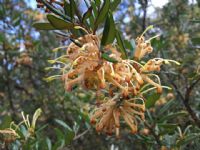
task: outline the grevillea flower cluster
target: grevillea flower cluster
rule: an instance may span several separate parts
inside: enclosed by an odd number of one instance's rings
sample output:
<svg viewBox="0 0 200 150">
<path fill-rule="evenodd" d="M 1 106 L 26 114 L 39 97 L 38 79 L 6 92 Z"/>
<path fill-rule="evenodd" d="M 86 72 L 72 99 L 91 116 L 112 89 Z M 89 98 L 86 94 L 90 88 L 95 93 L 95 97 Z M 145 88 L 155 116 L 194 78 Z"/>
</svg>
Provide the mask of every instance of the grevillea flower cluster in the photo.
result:
<svg viewBox="0 0 200 150">
<path fill-rule="evenodd" d="M 153 51 L 153 49 L 150 42 L 152 38 L 145 40 L 144 33 L 136 39 L 136 47 L 133 59 L 122 59 L 121 53 L 120 53 L 115 45 L 107 45 L 102 48 L 100 45 L 100 39 L 97 35 L 89 34 L 80 37 L 71 43 L 67 48 L 66 54 L 54 60 L 49 61 L 52 63 L 59 63 L 64 66 L 60 68 L 62 73 L 63 74 L 53 77 L 61 77 L 64 82 L 66 91 L 71 91 L 73 87 L 78 85 L 83 88 L 91 90 L 97 93 L 97 102 L 95 107 L 90 116 L 91 123 L 95 125 L 97 132 L 104 132 L 110 135 L 115 132 L 117 137 L 119 138 L 120 124 L 124 122 L 130 127 L 132 133 L 137 133 L 138 124 L 145 119 L 145 103 L 143 94 L 152 90 L 156 90 L 159 94 L 165 86 L 161 86 L 160 77 L 152 72 L 160 71 L 160 68 L 163 63 L 176 62 L 172 60 L 168 60 L 160 58 L 154 58 L 149 60 L 145 63 L 141 63 L 142 58 Z M 111 58 L 115 60 L 114 62 L 108 60 L 101 57 L 106 53 L 110 59 Z M 105 98 L 104 99 L 98 98 L 99 93 L 103 94 Z"/>
</svg>

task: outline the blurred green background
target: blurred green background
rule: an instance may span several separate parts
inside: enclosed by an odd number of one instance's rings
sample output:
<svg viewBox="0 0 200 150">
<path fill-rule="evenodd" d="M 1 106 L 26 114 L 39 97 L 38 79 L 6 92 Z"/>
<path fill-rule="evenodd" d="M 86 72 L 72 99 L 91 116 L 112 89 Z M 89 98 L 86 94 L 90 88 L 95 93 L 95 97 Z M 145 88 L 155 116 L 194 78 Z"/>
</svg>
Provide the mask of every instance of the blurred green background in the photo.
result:
<svg viewBox="0 0 200 150">
<path fill-rule="evenodd" d="M 52 31 L 37 31 L 31 26 L 34 22 L 46 19 L 44 10 L 36 8 L 36 2 L 32 0 L 0 0 L 0 108 L 0 129 L 9 128 L 11 122 L 15 121 L 17 125 L 22 119 L 20 112 L 23 111 L 32 116 L 37 108 L 41 108 L 43 112 L 37 123 L 37 128 L 34 137 L 23 140 L 18 140 L 6 146 L 1 142 L 2 148 L 15 150 L 22 149 L 26 150 L 31 149 L 48 150 L 52 149 L 97 150 L 121 150 L 160 149 L 164 150 L 169 149 L 185 149 L 198 150 L 200 146 L 200 88 L 199 84 L 200 76 L 200 0 L 171 0 L 167 1 L 133 0 L 123 0 L 117 8 L 114 17 L 118 28 L 122 31 L 125 41 L 129 41 L 135 38 L 142 33 L 147 26 L 154 25 L 154 29 L 148 32 L 145 36 L 150 37 L 157 34 L 162 35 L 158 38 L 151 41 L 155 51 L 148 57 L 162 57 L 168 59 L 173 59 L 180 62 L 181 66 L 165 66 L 160 73 L 162 84 L 170 87 L 174 90 L 164 92 L 161 96 L 153 95 L 149 95 L 146 116 L 147 125 L 142 124 L 137 134 L 131 135 L 125 127 L 121 132 L 121 138 L 116 141 L 115 136 L 109 136 L 102 134 L 98 134 L 89 123 L 88 113 L 90 109 L 88 104 L 94 104 L 94 94 L 80 89 L 69 93 L 65 92 L 63 86 L 62 82 L 58 80 L 48 83 L 43 79 L 54 73 L 50 71 L 45 71 L 45 67 L 50 66 L 47 60 L 56 58 L 58 54 L 53 52 L 51 49 L 68 44 L 68 41 L 57 35 Z M 82 14 L 86 11 L 86 7 L 83 1 L 79 0 L 77 3 Z M 23 126 L 19 126 L 23 137 L 26 137 L 27 131 Z M 126 44 L 127 50 L 130 45 Z M 59 53 L 65 54 L 64 50 Z"/>
</svg>

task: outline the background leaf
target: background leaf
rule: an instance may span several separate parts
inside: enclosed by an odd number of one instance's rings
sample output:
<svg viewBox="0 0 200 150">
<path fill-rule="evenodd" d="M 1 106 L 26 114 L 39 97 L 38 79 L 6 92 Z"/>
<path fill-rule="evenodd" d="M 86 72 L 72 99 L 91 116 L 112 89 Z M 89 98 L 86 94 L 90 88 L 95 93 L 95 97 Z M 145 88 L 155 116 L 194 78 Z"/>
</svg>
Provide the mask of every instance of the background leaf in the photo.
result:
<svg viewBox="0 0 200 150">
<path fill-rule="evenodd" d="M 112 1 L 110 7 L 111 11 L 115 11 L 117 7 L 118 7 L 121 2 L 121 0 L 113 0 L 113 3 Z"/>
<path fill-rule="evenodd" d="M 157 93 L 153 93 L 153 94 L 147 96 L 145 103 L 146 108 L 148 108 L 153 107 L 158 99 L 160 98 L 161 94 Z"/>
<path fill-rule="evenodd" d="M 92 11 L 93 9 L 94 8 L 90 7 L 88 9 L 84 14 L 82 20 L 83 24 L 92 14 Z"/>
<path fill-rule="evenodd" d="M 114 41 L 115 37 L 115 25 L 113 17 L 111 13 L 109 13 L 109 15 L 107 17 L 104 27 L 103 35 L 101 41 L 101 45 L 105 45 L 110 44 Z"/>
<path fill-rule="evenodd" d="M 120 34 L 120 32 L 116 30 L 116 35 L 117 43 L 119 47 L 120 53 L 121 51 L 122 57 L 123 59 L 127 58 L 127 54 L 125 46 Z"/>
<path fill-rule="evenodd" d="M 38 30 L 55 30 L 55 27 L 50 24 L 51 23 L 45 22 L 37 22 L 33 24 L 33 27 L 37 29 Z"/>
<path fill-rule="evenodd" d="M 48 21 L 52 24 L 51 25 L 57 29 L 61 30 L 66 29 L 72 29 L 74 25 L 72 23 L 68 22 L 57 16 L 52 14 L 48 14 L 47 17 Z"/>
<path fill-rule="evenodd" d="M 103 5 L 99 12 L 94 24 L 94 29 L 95 31 L 100 23 L 101 23 L 105 20 L 109 10 L 110 4 L 110 0 L 105 0 L 107 1 L 104 1 Z"/>
</svg>

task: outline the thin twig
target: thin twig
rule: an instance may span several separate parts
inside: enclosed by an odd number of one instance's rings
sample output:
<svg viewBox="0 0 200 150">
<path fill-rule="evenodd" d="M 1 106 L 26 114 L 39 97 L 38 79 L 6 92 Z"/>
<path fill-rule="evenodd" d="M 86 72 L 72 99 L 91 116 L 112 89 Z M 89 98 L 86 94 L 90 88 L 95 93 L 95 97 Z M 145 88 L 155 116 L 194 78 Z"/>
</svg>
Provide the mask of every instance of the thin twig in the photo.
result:
<svg viewBox="0 0 200 150">
<path fill-rule="evenodd" d="M 76 140 L 83 136 L 87 133 L 89 132 L 90 128 L 88 129 L 74 137 L 73 140 Z"/>
<path fill-rule="evenodd" d="M 195 112 L 193 110 L 189 104 L 190 99 L 190 95 L 195 86 L 200 80 L 200 75 L 199 78 L 195 81 L 186 89 L 185 96 L 183 96 L 183 95 L 179 89 L 178 88 L 176 84 L 171 80 L 170 79 L 169 75 L 167 74 L 165 75 L 169 78 L 168 79 L 174 88 L 176 92 L 180 97 L 186 109 L 196 125 L 200 128 L 200 120 L 197 116 Z"/>
<path fill-rule="evenodd" d="M 192 109 L 189 104 L 190 99 L 190 95 L 195 86 L 196 84 L 197 86 L 197 84 L 200 80 L 200 75 L 199 78 L 190 85 L 187 89 L 185 94 L 185 98 L 183 102 L 187 110 L 198 127 L 200 128 L 200 120 L 196 115 L 196 114 Z"/>
<path fill-rule="evenodd" d="M 146 22 L 147 12 L 148 0 L 144 0 L 144 3 L 142 0 L 141 3 L 143 10 L 143 22 L 142 24 L 143 32 L 146 28 Z"/>
</svg>

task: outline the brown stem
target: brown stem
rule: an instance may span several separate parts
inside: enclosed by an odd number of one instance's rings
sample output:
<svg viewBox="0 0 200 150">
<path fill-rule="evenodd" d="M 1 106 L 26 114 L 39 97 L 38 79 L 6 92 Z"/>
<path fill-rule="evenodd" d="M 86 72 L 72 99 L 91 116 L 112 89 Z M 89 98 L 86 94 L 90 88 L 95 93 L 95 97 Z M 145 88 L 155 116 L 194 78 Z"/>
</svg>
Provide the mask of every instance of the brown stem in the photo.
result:
<svg viewBox="0 0 200 150">
<path fill-rule="evenodd" d="M 165 75 L 169 78 L 168 79 L 174 88 L 176 92 L 180 97 L 186 109 L 196 125 L 200 128 L 200 120 L 197 116 L 195 112 L 193 110 L 189 104 L 190 99 L 190 95 L 195 86 L 200 80 L 200 75 L 199 78 L 195 81 L 187 88 L 186 89 L 185 96 L 183 96 L 183 95 L 179 89 L 178 88 L 176 84 L 171 80 L 170 79 L 169 75 Z"/>
<path fill-rule="evenodd" d="M 152 126 L 150 126 L 145 120 L 144 124 L 150 131 L 153 136 L 155 139 L 155 140 L 157 143 L 159 147 L 158 147 L 159 149 L 162 145 L 162 144 L 160 140 L 159 135 L 156 134 Z"/>
<path fill-rule="evenodd" d="M 90 129 L 88 129 L 78 135 L 75 136 L 73 140 L 76 140 L 88 133 Z"/>
<path fill-rule="evenodd" d="M 200 80 L 200 75 L 199 78 L 190 85 L 187 89 L 185 94 L 185 98 L 183 102 L 187 110 L 194 121 L 199 128 L 200 128 L 200 120 L 196 115 L 196 114 L 192 109 L 189 104 L 190 99 L 190 95 L 195 86 L 196 84 L 197 86 L 197 84 Z"/>
<path fill-rule="evenodd" d="M 143 18 L 142 23 L 143 21 L 142 26 L 142 27 L 143 32 L 146 28 L 146 22 L 147 12 L 148 0 L 143 0 L 145 1 L 142 0 L 141 3 L 143 10 Z"/>
</svg>

